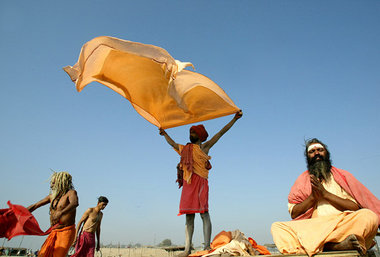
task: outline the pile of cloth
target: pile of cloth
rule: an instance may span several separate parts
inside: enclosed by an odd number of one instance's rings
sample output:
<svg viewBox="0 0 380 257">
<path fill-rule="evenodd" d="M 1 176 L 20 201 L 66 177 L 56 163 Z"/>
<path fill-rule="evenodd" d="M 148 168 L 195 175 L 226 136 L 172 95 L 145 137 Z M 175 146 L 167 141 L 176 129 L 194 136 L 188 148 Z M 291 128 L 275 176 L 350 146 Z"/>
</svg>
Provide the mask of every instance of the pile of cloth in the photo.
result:
<svg viewBox="0 0 380 257">
<path fill-rule="evenodd" d="M 234 231 L 223 231 L 216 235 L 211 244 L 211 250 L 206 250 L 197 252 L 188 256 L 194 257 L 207 256 L 227 255 L 234 256 L 242 256 L 265 255 L 269 255 L 271 254 L 266 247 L 257 244 L 255 240 L 250 237 L 248 239 L 239 229 Z"/>
</svg>

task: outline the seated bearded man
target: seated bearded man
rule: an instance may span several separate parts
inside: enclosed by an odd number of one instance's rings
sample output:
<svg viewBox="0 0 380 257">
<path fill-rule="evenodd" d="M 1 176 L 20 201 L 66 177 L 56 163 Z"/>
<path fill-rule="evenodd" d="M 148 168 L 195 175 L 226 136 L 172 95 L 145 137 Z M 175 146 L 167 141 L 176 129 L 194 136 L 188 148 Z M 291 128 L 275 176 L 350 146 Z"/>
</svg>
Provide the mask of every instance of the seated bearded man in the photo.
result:
<svg viewBox="0 0 380 257">
<path fill-rule="evenodd" d="M 310 256 L 323 251 L 340 250 L 358 250 L 360 254 L 365 254 L 368 249 L 373 246 L 373 241 L 379 225 L 380 201 L 350 173 L 332 166 L 329 152 L 326 145 L 314 138 L 306 143 L 305 155 L 307 160 L 308 170 L 300 175 L 291 189 L 288 199 L 288 208 L 293 220 L 288 222 L 276 222 L 272 224 L 271 230 L 275 244 L 280 252 L 284 254 L 298 254 L 305 253 Z"/>
</svg>

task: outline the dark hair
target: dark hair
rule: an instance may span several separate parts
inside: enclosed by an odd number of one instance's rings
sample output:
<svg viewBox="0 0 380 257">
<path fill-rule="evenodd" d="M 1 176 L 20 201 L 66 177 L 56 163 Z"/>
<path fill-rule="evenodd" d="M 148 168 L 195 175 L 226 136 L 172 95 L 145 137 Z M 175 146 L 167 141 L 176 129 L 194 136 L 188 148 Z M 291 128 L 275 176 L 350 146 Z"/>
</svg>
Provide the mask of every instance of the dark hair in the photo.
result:
<svg viewBox="0 0 380 257">
<path fill-rule="evenodd" d="M 313 139 L 305 140 L 305 150 L 304 154 L 306 158 L 307 161 L 308 157 L 308 152 L 307 150 L 310 145 L 318 143 L 322 145 L 325 148 L 326 152 L 326 159 L 329 160 L 330 160 L 330 153 L 326 144 L 325 144 L 318 139 L 316 138 L 311 138 Z"/>
<path fill-rule="evenodd" d="M 103 202 L 107 204 L 108 204 L 109 200 L 104 196 L 100 196 L 99 198 L 98 196 L 98 203 Z"/>
</svg>

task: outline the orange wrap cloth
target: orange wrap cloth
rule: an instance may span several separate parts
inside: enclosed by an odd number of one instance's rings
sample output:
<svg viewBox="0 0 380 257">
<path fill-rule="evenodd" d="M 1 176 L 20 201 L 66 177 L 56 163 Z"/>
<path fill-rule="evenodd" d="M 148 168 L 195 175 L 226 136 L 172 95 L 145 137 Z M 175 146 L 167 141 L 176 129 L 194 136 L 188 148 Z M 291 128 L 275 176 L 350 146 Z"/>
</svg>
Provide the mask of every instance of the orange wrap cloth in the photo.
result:
<svg viewBox="0 0 380 257">
<path fill-rule="evenodd" d="M 164 129 L 207 120 L 236 113 L 239 109 L 219 86 L 208 78 L 198 73 L 193 72 L 183 69 L 193 64 L 175 60 L 167 51 L 159 47 L 105 36 L 101 36 L 93 39 L 82 46 L 78 62 L 73 66 L 63 67 L 71 78 L 79 92 L 88 84 L 94 81 L 98 82 L 110 88 L 129 100 L 137 112 L 150 122 L 160 128 Z"/>
<path fill-rule="evenodd" d="M 209 194 L 208 177 L 209 169 L 208 171 L 210 157 L 202 151 L 199 145 L 190 143 L 185 146 L 179 144 L 179 151 L 177 151 L 181 156 L 181 161 L 180 165 L 183 170 L 183 184 L 178 215 L 186 214 L 203 213 L 208 212 L 208 198 Z"/>
<path fill-rule="evenodd" d="M 42 246 L 40 251 L 39 252 L 38 257 L 66 257 L 70 247 L 73 243 L 75 238 L 75 225 L 71 225 L 60 229 L 56 229 L 52 230 L 52 231 Z"/>
<path fill-rule="evenodd" d="M 176 152 L 181 155 L 181 167 L 184 172 L 183 177 L 184 181 L 186 181 L 189 185 L 191 182 L 191 178 L 194 173 L 205 179 L 208 179 L 209 169 L 209 161 L 211 157 L 204 153 L 201 149 L 199 145 L 190 143 L 185 146 L 178 144 L 179 148 Z"/>
</svg>

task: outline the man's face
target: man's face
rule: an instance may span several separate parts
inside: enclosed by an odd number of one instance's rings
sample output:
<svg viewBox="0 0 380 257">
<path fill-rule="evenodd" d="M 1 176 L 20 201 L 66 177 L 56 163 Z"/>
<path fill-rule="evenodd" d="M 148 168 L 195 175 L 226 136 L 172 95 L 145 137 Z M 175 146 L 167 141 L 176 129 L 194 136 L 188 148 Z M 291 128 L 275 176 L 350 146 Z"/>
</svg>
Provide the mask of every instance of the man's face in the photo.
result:
<svg viewBox="0 0 380 257">
<path fill-rule="evenodd" d="M 315 144 L 313 144 L 308 147 L 308 153 L 307 151 L 308 161 L 309 165 L 313 164 L 318 161 L 322 161 L 326 159 L 326 151 L 324 147 L 321 144 L 317 143 Z"/>
<path fill-rule="evenodd" d="M 50 188 L 53 189 L 55 188 L 55 179 L 52 179 L 50 183 Z"/>
<path fill-rule="evenodd" d="M 199 138 L 196 132 L 195 132 L 191 130 L 190 133 L 190 142 L 195 143 L 199 140 Z"/>
<path fill-rule="evenodd" d="M 104 210 L 107 205 L 107 203 L 103 202 L 101 202 L 98 204 L 101 210 Z"/>
</svg>

